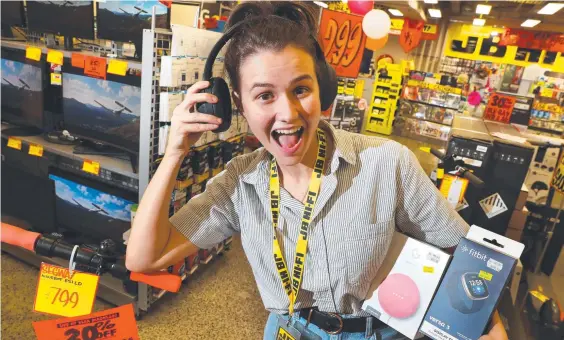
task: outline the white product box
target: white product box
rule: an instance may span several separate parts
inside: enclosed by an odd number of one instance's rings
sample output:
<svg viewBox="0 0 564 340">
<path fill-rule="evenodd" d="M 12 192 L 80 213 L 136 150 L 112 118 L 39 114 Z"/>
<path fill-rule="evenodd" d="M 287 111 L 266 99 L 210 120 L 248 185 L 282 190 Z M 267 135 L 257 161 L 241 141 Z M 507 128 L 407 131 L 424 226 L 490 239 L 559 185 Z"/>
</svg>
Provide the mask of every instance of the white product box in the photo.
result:
<svg viewBox="0 0 564 340">
<path fill-rule="evenodd" d="M 186 84 L 188 71 L 187 67 L 188 63 L 186 58 L 181 58 L 170 56 L 162 56 L 161 59 L 161 64 L 159 84 L 163 87 L 177 87 Z"/>
<path fill-rule="evenodd" d="M 170 126 L 166 125 L 159 127 L 159 138 L 158 151 L 159 155 L 164 155 L 166 150 L 166 148 L 168 141 Z"/>
<path fill-rule="evenodd" d="M 183 101 L 183 93 L 178 92 L 178 93 L 161 92 L 159 102 L 159 122 L 170 122 L 173 114 L 174 109 Z"/>
<path fill-rule="evenodd" d="M 412 340 L 415 338 L 450 259 L 450 255 L 437 248 L 406 236 L 395 231 L 393 239 L 385 259 L 371 284 L 368 297 L 361 308 Z"/>
</svg>

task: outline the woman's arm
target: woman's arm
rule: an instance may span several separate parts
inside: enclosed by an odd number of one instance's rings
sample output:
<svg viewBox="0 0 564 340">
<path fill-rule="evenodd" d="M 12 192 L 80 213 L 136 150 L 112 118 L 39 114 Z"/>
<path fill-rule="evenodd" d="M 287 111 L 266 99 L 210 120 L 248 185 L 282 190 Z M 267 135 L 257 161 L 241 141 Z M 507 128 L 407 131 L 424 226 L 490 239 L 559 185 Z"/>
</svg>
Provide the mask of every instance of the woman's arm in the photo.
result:
<svg viewBox="0 0 564 340">
<path fill-rule="evenodd" d="M 132 230 L 129 238 L 126 256 L 126 266 L 129 270 L 137 272 L 149 272 L 164 269 L 197 251 L 197 247 L 190 242 L 181 234 L 173 228 L 168 215 L 172 191 L 176 182 L 176 178 L 183 156 L 165 156 L 144 194 L 135 217 Z"/>
<path fill-rule="evenodd" d="M 396 210 L 396 225 L 404 232 L 416 238 L 434 245 L 440 248 L 448 248 L 456 246 L 462 237 L 466 235 L 469 226 L 450 205 L 433 184 L 422 168 L 414 154 L 404 146 L 401 151 L 398 166 L 398 192 Z"/>
<path fill-rule="evenodd" d="M 176 230 L 169 221 L 168 215 L 172 192 L 181 163 L 191 147 L 201 136 L 203 132 L 216 129 L 221 122 L 219 118 L 209 115 L 196 112 L 195 107 L 196 103 L 203 102 L 214 103 L 218 101 L 214 95 L 198 92 L 209 86 L 209 81 L 196 83 L 188 89 L 184 100 L 174 111 L 171 120 L 171 127 L 165 155 L 147 188 L 142 198 L 133 223 L 126 253 L 126 266 L 129 270 L 139 272 L 148 272 L 163 269 L 178 262 L 198 249 Z"/>
</svg>

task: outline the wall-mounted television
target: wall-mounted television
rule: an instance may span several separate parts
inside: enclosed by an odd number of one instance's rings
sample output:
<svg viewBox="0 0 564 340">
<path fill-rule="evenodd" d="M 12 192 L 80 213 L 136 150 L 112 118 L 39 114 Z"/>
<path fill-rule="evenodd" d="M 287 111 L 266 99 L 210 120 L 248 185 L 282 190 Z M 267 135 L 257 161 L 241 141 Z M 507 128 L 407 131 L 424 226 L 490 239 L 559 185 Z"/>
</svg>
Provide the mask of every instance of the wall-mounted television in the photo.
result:
<svg viewBox="0 0 564 340">
<path fill-rule="evenodd" d="M 35 61 L 25 58 L 25 50 L 2 48 L 2 58 L 0 59 L 1 79 L 1 100 L 2 120 L 9 123 L 25 127 L 34 127 L 38 129 L 43 129 L 44 105 L 44 90 L 46 82 L 45 62 L 41 61 Z"/>
<path fill-rule="evenodd" d="M 48 1 L 33 1 L 27 0 L 26 5 L 27 9 L 28 27 L 30 31 L 56 34 L 69 37 L 73 37 L 89 39 L 94 39 L 94 9 L 92 1 L 62 1 L 58 0 Z"/>
<path fill-rule="evenodd" d="M 106 187 L 102 184 L 65 173 L 54 172 L 49 175 L 50 179 L 54 181 L 55 187 L 55 208 L 57 224 L 65 229 L 74 231 L 93 238 L 98 242 L 105 239 L 122 240 L 123 233 L 131 227 L 131 208 L 134 203 L 133 194 L 117 192 L 114 188 Z"/>
<path fill-rule="evenodd" d="M 141 97 L 140 76 L 116 76 L 108 74 L 106 79 L 98 79 L 83 75 L 83 69 L 77 69 L 67 65 L 63 67 L 63 116 L 65 129 L 75 136 L 112 146 L 134 154 L 139 152 Z"/>
<path fill-rule="evenodd" d="M 155 28 L 168 28 L 169 18 L 169 12 L 167 7 L 159 1 L 153 0 L 147 1 L 113 1 L 97 2 L 97 20 L 98 38 L 122 42 L 141 42 L 143 29 L 150 29 L 152 21 L 152 12 L 154 6 L 155 8 Z"/>
</svg>

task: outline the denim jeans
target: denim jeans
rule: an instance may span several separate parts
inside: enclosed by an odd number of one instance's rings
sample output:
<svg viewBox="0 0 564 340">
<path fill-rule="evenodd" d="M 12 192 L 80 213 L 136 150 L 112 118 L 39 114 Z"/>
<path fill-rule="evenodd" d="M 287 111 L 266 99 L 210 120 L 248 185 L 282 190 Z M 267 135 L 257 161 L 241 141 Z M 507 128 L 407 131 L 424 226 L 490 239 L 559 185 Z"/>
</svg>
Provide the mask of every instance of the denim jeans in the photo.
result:
<svg viewBox="0 0 564 340">
<path fill-rule="evenodd" d="M 328 334 L 315 325 L 310 323 L 307 328 L 313 333 L 320 336 L 324 340 L 381 340 L 408 339 L 389 326 L 375 331 L 372 335 L 367 337 L 365 332 L 353 333 L 342 333 L 335 335 Z M 271 312 L 266 324 L 264 334 L 264 340 L 275 340 L 278 329 L 278 316 Z M 305 326 L 307 321 L 303 318 L 299 318 L 299 313 L 295 313 L 291 316 L 293 323 L 294 322 L 298 322 Z M 281 316 L 287 321 L 290 316 Z M 346 314 L 341 317 L 347 318 Z M 377 322 L 376 318 L 374 322 Z"/>
</svg>

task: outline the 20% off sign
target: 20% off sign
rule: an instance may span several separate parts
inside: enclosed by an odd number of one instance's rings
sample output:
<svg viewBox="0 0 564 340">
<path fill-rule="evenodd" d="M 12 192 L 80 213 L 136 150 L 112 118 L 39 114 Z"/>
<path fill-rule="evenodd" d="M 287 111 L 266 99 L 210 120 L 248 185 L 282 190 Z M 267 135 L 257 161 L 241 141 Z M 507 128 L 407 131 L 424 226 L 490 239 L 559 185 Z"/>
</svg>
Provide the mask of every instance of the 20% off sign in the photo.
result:
<svg viewBox="0 0 564 340">
<path fill-rule="evenodd" d="M 133 305 L 129 304 L 99 312 L 86 316 L 34 322 L 33 326 L 38 340 L 94 340 L 101 339 L 124 340 L 139 340 L 136 322 L 133 309 Z"/>
</svg>

